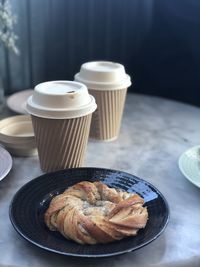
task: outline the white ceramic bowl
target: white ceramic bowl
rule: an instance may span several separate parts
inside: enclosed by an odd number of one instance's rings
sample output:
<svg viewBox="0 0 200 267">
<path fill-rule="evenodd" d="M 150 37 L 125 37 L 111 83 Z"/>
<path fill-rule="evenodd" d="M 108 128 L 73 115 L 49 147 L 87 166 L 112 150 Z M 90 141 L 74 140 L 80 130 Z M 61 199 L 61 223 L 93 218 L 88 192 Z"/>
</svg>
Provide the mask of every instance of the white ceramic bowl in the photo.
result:
<svg viewBox="0 0 200 267">
<path fill-rule="evenodd" d="M 0 121 L 0 142 L 12 155 L 19 156 L 27 156 L 36 155 L 37 153 L 36 145 L 35 140 L 31 119 L 29 115 L 17 115 L 19 116 L 15 116 L 9 117 Z"/>
</svg>

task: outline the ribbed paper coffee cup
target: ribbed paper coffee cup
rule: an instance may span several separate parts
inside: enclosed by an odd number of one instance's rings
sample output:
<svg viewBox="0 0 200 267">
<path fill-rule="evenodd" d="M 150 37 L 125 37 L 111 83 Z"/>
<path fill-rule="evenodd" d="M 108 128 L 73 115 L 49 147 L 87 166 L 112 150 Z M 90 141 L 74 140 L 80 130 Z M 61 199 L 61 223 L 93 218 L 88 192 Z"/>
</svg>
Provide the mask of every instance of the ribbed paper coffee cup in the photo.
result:
<svg viewBox="0 0 200 267">
<path fill-rule="evenodd" d="M 36 142 L 38 147 L 38 152 L 40 160 L 41 169 L 45 171 L 51 171 L 75 167 L 83 166 L 84 162 L 86 147 L 89 134 L 90 125 L 91 119 L 91 114 L 79 118 L 67 119 L 69 120 L 61 119 L 56 119 L 58 120 L 41 118 L 32 115 L 32 120 L 36 138 Z"/>
<path fill-rule="evenodd" d="M 92 116 L 92 120 L 90 133 L 90 137 L 96 139 L 102 140 L 109 141 L 113 140 L 117 138 L 119 134 L 124 107 L 127 92 L 127 88 L 131 85 L 130 77 L 125 72 L 124 66 L 118 63 L 111 62 L 105 61 L 98 61 L 94 62 L 90 62 L 86 63 L 81 66 L 80 72 L 75 75 L 75 80 L 84 83 L 88 87 L 90 95 L 93 95 L 96 100 L 97 104 L 97 109 Z"/>
<path fill-rule="evenodd" d="M 75 167 L 83 166 L 90 128 L 92 113 L 96 108 L 96 104 L 94 99 L 88 92 L 87 88 L 82 84 L 74 82 L 64 81 L 54 81 L 40 84 L 36 87 L 32 97 L 29 98 L 27 104 L 27 109 L 31 115 L 39 157 L 41 169 L 46 172 Z"/>
<path fill-rule="evenodd" d="M 119 90 L 102 91 L 98 90 L 89 90 L 90 93 L 95 97 L 98 109 L 93 113 L 90 133 L 90 137 L 95 139 L 111 141 L 117 138 L 119 133 L 124 107 L 126 96 L 127 89 L 123 89 Z"/>
</svg>

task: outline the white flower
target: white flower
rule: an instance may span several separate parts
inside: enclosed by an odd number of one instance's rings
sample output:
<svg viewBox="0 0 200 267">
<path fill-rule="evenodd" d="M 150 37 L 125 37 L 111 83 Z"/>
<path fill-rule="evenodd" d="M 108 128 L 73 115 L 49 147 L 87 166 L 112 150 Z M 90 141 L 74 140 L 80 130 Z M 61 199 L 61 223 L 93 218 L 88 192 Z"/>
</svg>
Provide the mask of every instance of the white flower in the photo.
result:
<svg viewBox="0 0 200 267">
<path fill-rule="evenodd" d="M 19 38 L 15 35 L 14 30 L 14 25 L 16 24 L 17 20 L 16 16 L 12 14 L 12 12 L 11 5 L 9 0 L 0 0 L 0 42 L 2 42 L 5 47 L 12 50 L 14 53 L 19 54 L 19 51 L 16 45 L 16 40 Z"/>
</svg>

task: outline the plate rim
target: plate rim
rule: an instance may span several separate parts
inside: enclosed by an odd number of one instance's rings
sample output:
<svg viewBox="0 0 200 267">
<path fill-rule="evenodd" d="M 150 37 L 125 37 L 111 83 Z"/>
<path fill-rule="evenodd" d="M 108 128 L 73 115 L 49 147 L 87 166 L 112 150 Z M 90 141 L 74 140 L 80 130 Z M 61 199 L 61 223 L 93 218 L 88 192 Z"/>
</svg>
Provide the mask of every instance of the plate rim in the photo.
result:
<svg viewBox="0 0 200 267">
<path fill-rule="evenodd" d="M 0 175 L 0 182 L 6 177 L 12 168 L 13 162 L 12 156 L 11 155 L 4 147 L 0 145 L 0 150 L 3 150 L 6 155 L 7 155 L 9 159 L 9 163 L 6 169 L 6 170 L 3 175 Z"/>
<path fill-rule="evenodd" d="M 26 89 L 19 91 L 12 93 L 14 94 L 9 95 L 6 101 L 7 107 L 11 110 L 18 114 L 25 115 L 27 115 L 27 113 L 21 111 L 23 111 L 23 108 L 16 109 L 12 107 L 13 106 L 9 103 L 12 102 L 13 98 L 17 97 L 24 94 L 28 93 L 29 90 L 30 92 L 30 93 L 34 91 L 34 89 L 28 88 L 30 89 Z"/>
<path fill-rule="evenodd" d="M 200 145 L 196 145 L 196 146 L 191 147 L 186 150 L 179 156 L 178 165 L 179 169 L 185 178 L 194 185 L 199 188 L 200 188 L 200 180 L 199 183 L 194 181 L 185 171 L 183 167 L 182 162 L 183 157 L 187 152 L 195 149 L 200 148 Z"/>
<path fill-rule="evenodd" d="M 170 212 L 169 205 L 166 199 L 162 193 L 152 184 L 144 179 L 127 172 L 119 170 L 97 167 L 78 167 L 76 168 L 72 168 L 64 169 L 48 173 L 43 174 L 35 178 L 34 178 L 23 185 L 14 195 L 10 203 L 9 208 L 9 216 L 11 223 L 20 236 L 22 236 L 25 240 L 30 242 L 30 243 L 35 245 L 38 247 L 47 251 L 66 256 L 70 256 L 78 258 L 95 258 L 110 257 L 120 255 L 134 251 L 135 251 L 149 244 L 158 238 L 165 230 L 169 222 L 170 218 Z M 15 224 L 13 219 L 12 216 L 12 206 L 16 197 L 23 191 L 25 187 L 34 182 L 49 174 L 54 174 L 64 172 L 69 170 L 73 170 L 74 169 L 89 169 L 102 170 L 108 171 L 119 172 L 130 175 L 139 180 L 146 183 L 151 187 L 159 194 L 163 201 L 165 205 L 166 211 L 166 216 L 164 224 L 162 228 L 154 237 L 140 245 L 137 245 L 136 247 L 117 252 L 115 252 L 107 254 L 78 254 L 74 253 L 64 252 L 44 246 L 34 241 L 21 232 L 17 225 Z"/>
</svg>

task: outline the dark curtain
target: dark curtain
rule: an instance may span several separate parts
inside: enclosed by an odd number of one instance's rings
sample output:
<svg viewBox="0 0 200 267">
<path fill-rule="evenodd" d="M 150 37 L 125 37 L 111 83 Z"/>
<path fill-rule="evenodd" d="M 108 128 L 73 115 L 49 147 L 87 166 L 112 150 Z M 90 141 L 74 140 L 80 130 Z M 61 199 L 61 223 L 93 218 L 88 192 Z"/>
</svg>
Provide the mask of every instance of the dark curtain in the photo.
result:
<svg viewBox="0 0 200 267">
<path fill-rule="evenodd" d="M 34 87 L 37 83 L 49 80 L 62 79 L 73 79 L 74 74 L 78 71 L 82 63 L 92 60 L 111 60 L 124 64 L 127 73 L 131 75 L 133 83 L 129 91 L 139 93 L 161 96 L 194 104 L 200 106 L 200 48 L 200 1 L 194 0 L 102 0 L 11 0 L 14 12 L 18 15 L 18 23 L 16 27 L 16 32 L 19 37 L 18 44 L 21 54 L 17 56 L 0 48 L 0 72 L 4 79 L 6 94 L 10 94 L 16 91 Z"/>
</svg>

